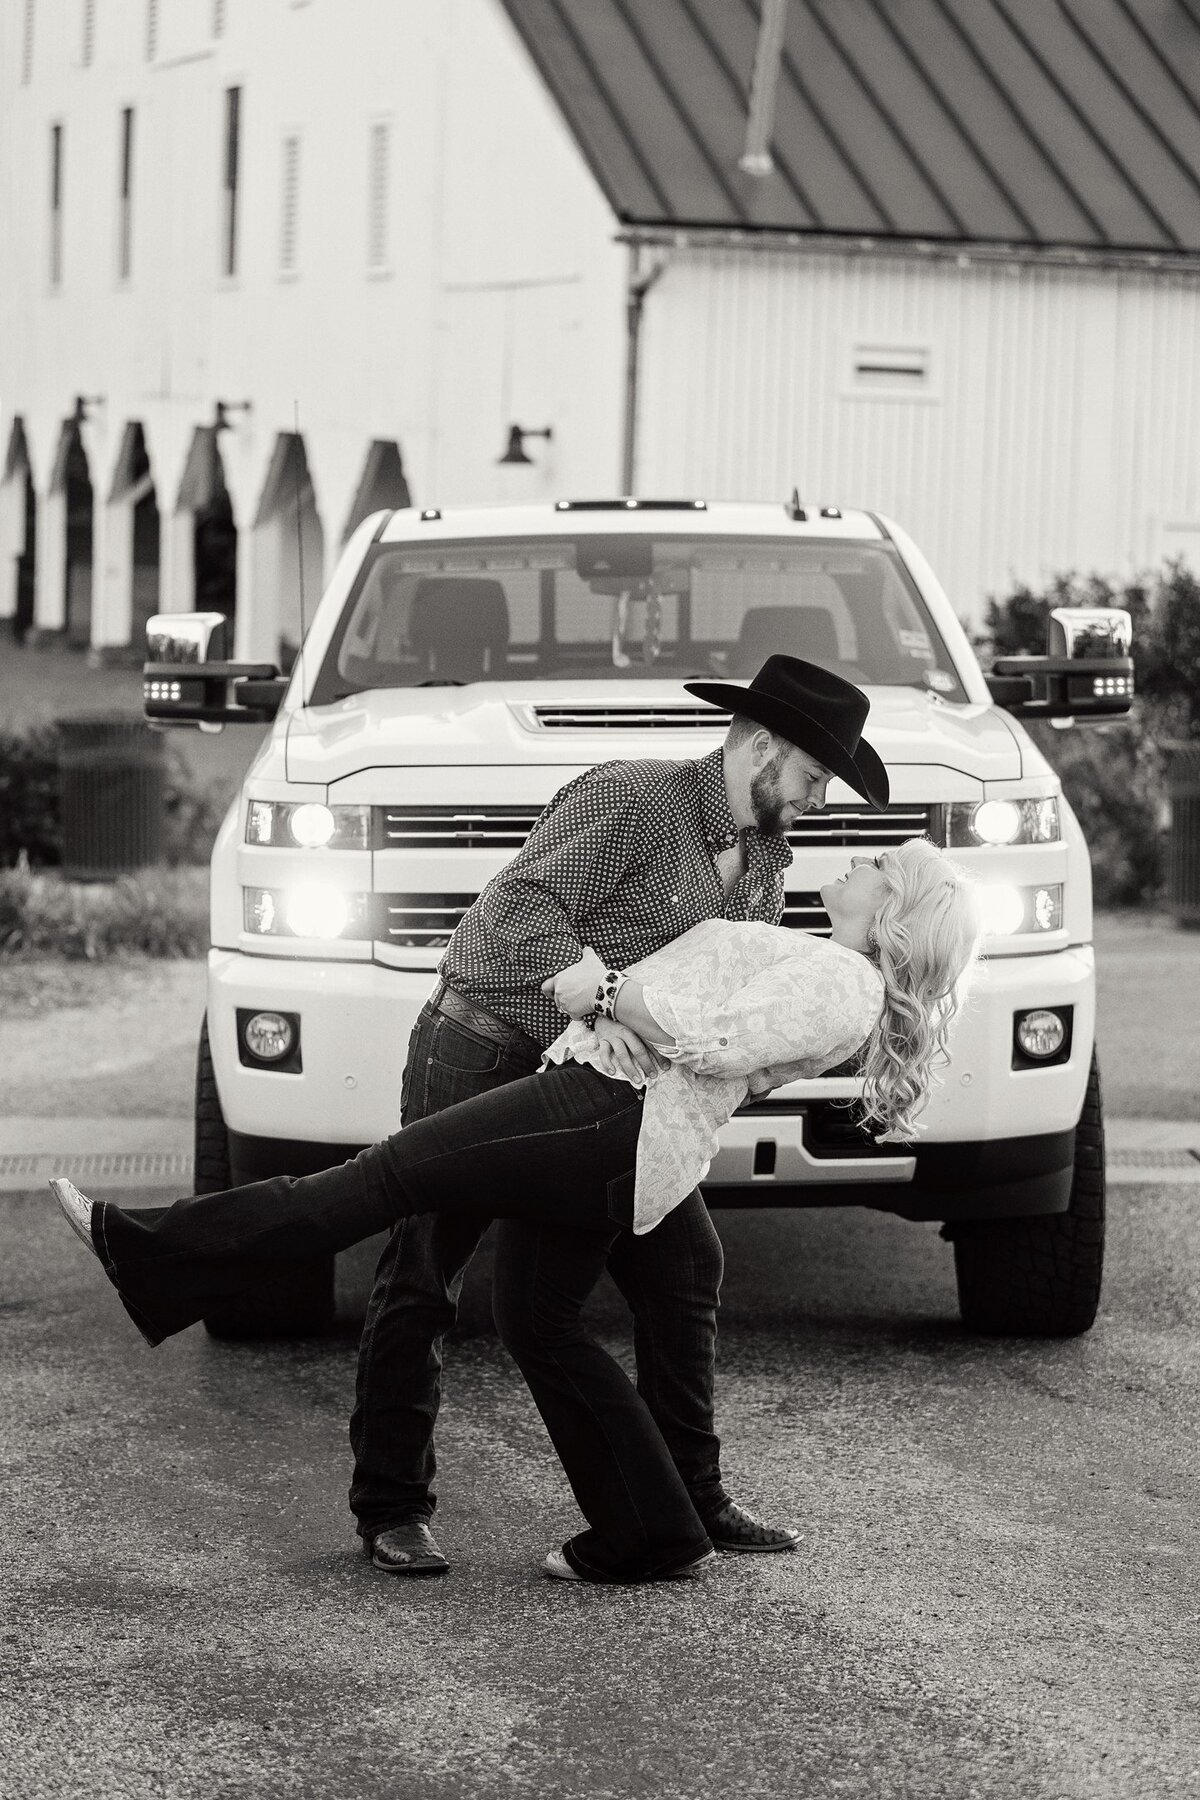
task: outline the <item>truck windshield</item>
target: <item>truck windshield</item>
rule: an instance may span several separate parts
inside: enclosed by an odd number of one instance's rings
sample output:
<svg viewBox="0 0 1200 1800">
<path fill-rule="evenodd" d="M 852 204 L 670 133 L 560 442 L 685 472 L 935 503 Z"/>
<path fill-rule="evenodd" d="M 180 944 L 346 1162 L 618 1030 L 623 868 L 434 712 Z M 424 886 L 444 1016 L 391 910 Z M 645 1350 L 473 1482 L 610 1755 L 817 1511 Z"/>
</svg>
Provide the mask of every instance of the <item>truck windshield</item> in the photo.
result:
<svg viewBox="0 0 1200 1800">
<path fill-rule="evenodd" d="M 819 662 L 861 685 L 915 686 L 957 701 L 965 698 L 954 664 L 900 560 L 887 544 L 602 535 L 544 540 L 459 541 L 430 546 L 379 545 L 347 601 L 313 692 L 316 705 L 370 689 L 494 682 L 751 677 L 770 654 L 782 652 Z"/>
</svg>

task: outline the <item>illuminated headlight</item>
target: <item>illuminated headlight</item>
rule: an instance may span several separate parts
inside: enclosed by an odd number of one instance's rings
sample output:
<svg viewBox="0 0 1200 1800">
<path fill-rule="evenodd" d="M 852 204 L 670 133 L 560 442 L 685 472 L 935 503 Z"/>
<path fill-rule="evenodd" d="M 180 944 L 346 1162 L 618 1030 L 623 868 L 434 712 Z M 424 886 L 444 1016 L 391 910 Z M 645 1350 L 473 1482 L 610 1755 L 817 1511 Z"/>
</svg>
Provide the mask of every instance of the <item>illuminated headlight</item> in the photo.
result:
<svg viewBox="0 0 1200 1800">
<path fill-rule="evenodd" d="M 1094 676 L 1092 686 L 1093 694 L 1097 697 L 1132 697 L 1134 689 L 1132 676 L 1124 675 Z"/>
<path fill-rule="evenodd" d="M 981 884 L 980 897 L 985 936 L 998 937 L 1055 931 L 1061 928 L 1063 912 L 1063 884 L 1018 887 L 1013 884 Z"/>
<path fill-rule="evenodd" d="M 283 889 L 273 890 L 251 887 L 243 888 L 245 931 L 257 936 L 290 936 L 329 941 L 339 939 L 369 939 L 371 935 L 369 896 L 364 893 L 346 892 L 330 883 L 302 882 Z"/>
<path fill-rule="evenodd" d="M 1016 1040 L 1021 1051 L 1032 1060 L 1043 1061 L 1055 1057 L 1062 1048 L 1066 1037 L 1066 1023 L 1059 1013 L 1044 1009 L 1037 1009 L 1018 1016 L 1016 1022 Z"/>
<path fill-rule="evenodd" d="M 980 802 L 951 802 L 947 809 L 947 842 L 950 847 L 1003 846 L 1051 843 L 1061 841 L 1059 806 L 1056 798 L 1037 799 L 997 799 Z"/>
<path fill-rule="evenodd" d="M 256 845 L 294 848 L 369 849 L 371 841 L 371 808 L 365 805 L 338 805 L 330 807 L 316 802 L 287 803 L 252 799 L 248 807 L 245 842 Z"/>
<path fill-rule="evenodd" d="M 292 1021 L 285 1015 L 270 1011 L 254 1013 L 245 1023 L 242 1029 L 244 1041 L 253 1056 L 264 1061 L 277 1061 L 287 1056 L 293 1048 L 296 1036 Z"/>
</svg>

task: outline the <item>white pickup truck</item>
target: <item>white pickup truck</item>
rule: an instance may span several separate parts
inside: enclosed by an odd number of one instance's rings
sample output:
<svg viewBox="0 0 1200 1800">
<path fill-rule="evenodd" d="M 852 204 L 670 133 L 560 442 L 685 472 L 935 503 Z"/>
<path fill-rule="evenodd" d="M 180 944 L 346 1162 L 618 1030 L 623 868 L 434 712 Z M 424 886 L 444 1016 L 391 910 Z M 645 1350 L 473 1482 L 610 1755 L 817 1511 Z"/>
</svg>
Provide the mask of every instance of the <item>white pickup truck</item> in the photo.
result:
<svg viewBox="0 0 1200 1800">
<path fill-rule="evenodd" d="M 150 622 L 144 711 L 161 726 L 275 720 L 220 831 L 213 855 L 207 1018 L 199 1046 L 196 1103 L 196 1186 L 322 1167 L 396 1128 L 406 1041 L 452 930 L 477 893 L 520 847 L 543 806 L 565 781 L 606 759 L 701 757 L 721 741 L 723 719 L 684 692 L 687 678 L 747 679 L 776 650 L 820 661 L 866 689 L 872 706 L 866 735 L 888 765 L 893 802 L 878 812 L 834 781 L 823 810 L 797 821 L 783 924 L 799 930 L 829 930 L 817 891 L 849 858 L 928 833 L 986 884 L 986 951 L 917 1144 L 878 1146 L 860 1126 L 852 1067 L 777 1091 L 730 1121 L 704 1187 L 712 1206 L 862 1205 L 943 1225 L 954 1249 L 963 1322 L 981 1331 L 1062 1334 L 1086 1330 L 1096 1315 L 1103 1253 L 1104 1147 L 1095 1039 L 1090 859 L 1077 820 L 1019 718 L 1106 719 L 1128 711 L 1133 691 L 1128 614 L 1104 610 L 1056 613 L 1046 656 L 1006 660 L 987 677 L 927 561 L 901 528 L 879 515 L 793 501 L 786 505 L 612 499 L 502 508 L 401 510 L 368 518 L 349 540 L 291 672 L 226 661 L 221 613 L 160 615 Z M 217 1330 L 312 1329 L 331 1309 L 332 1269 L 302 1267 L 254 1313 L 209 1322 Z"/>
</svg>

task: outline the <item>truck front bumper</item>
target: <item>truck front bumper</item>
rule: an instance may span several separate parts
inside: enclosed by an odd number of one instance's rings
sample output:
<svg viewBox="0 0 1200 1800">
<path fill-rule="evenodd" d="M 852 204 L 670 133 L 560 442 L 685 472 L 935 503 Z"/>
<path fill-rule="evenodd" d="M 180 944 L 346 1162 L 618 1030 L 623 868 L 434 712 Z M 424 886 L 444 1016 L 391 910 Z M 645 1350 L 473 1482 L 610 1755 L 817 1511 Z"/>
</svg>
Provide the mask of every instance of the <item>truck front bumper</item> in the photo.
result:
<svg viewBox="0 0 1200 1800">
<path fill-rule="evenodd" d="M 862 1205 L 912 1218 L 940 1220 L 1064 1211 L 1071 1188 L 1075 1127 L 1082 1108 L 1094 1038 L 1094 963 L 1090 947 L 981 963 L 952 1039 L 952 1058 L 930 1100 L 914 1147 L 839 1142 L 838 1122 L 861 1088 L 852 1078 L 793 1083 L 729 1121 L 705 1183 L 705 1195 L 713 1206 L 790 1206 Z M 398 1127 L 401 1079 L 411 1027 L 436 978 L 367 963 L 305 961 L 212 950 L 209 962 L 209 1033 L 219 1093 L 239 1167 L 255 1173 L 302 1172 L 388 1134 Z M 239 1051 L 237 1013 L 251 1008 L 299 1015 L 299 1066 L 285 1071 L 247 1065 Z M 1072 1008 L 1071 1052 L 1066 1060 L 1045 1068 L 1013 1068 L 1013 1015 L 1037 1007 Z"/>
</svg>

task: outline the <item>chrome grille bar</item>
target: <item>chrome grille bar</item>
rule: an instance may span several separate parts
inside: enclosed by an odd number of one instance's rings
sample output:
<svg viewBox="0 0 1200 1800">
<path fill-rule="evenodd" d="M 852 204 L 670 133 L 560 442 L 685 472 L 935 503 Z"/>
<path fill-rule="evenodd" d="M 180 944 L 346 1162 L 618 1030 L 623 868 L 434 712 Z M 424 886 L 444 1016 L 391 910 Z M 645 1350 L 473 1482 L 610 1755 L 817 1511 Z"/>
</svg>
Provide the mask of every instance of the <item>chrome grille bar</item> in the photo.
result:
<svg viewBox="0 0 1200 1800">
<path fill-rule="evenodd" d="M 537 804 L 525 806 L 481 806 L 458 808 L 443 806 L 380 807 L 375 809 L 374 847 L 382 849 L 521 849 L 542 809 Z"/>
<path fill-rule="evenodd" d="M 376 807 L 374 845 L 380 849 L 521 849 L 542 810 L 538 805 L 510 806 L 485 804 L 471 807 L 434 806 Z M 793 849 L 887 847 L 927 834 L 940 844 L 945 836 L 941 806 L 897 805 L 881 811 L 862 806 L 832 806 L 798 820 L 786 836 Z"/>
<path fill-rule="evenodd" d="M 432 949 L 444 948 L 463 915 L 477 897 L 473 894 L 385 894 L 376 896 L 374 936 L 379 941 L 402 947 Z"/>
<path fill-rule="evenodd" d="M 830 919 L 817 891 L 785 892 L 781 924 L 788 928 L 809 931 L 815 935 L 829 936 L 832 928 Z"/>
</svg>

